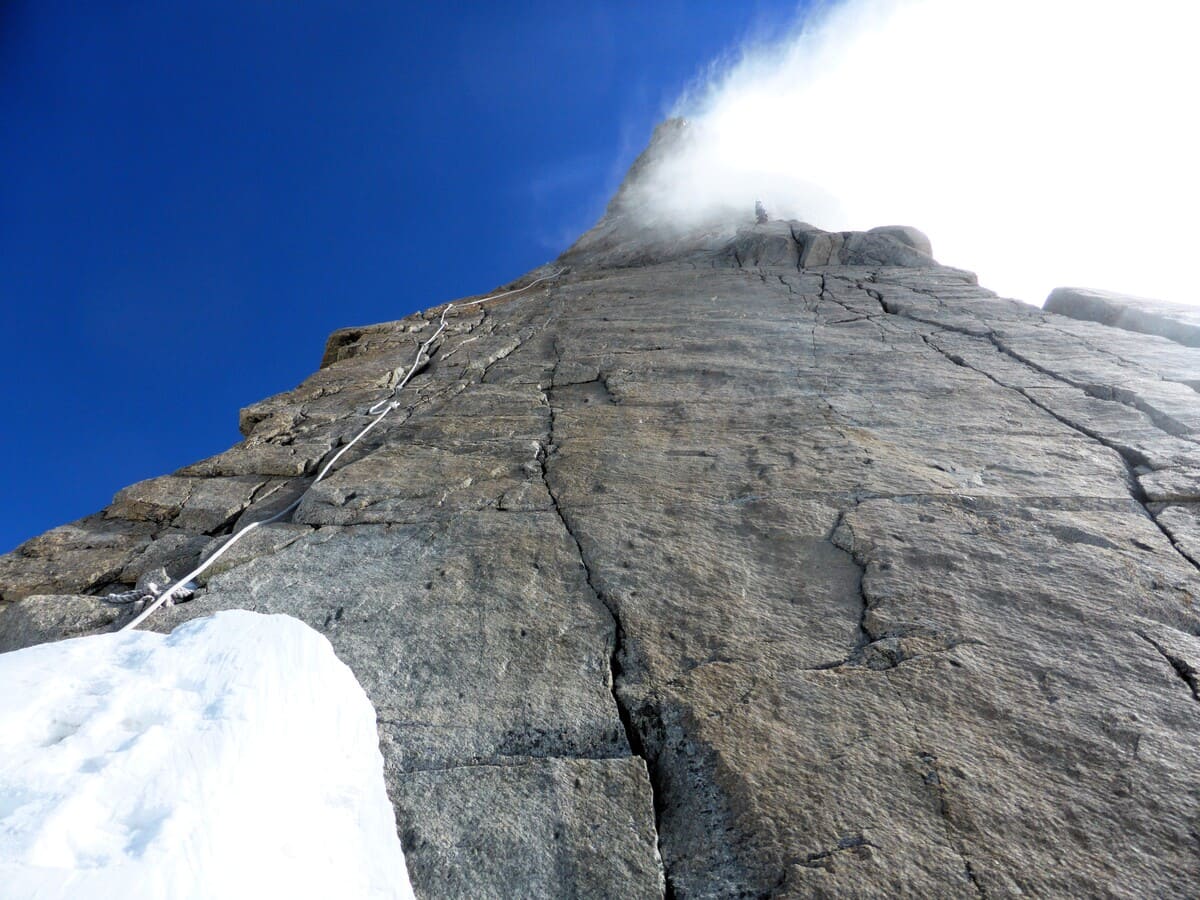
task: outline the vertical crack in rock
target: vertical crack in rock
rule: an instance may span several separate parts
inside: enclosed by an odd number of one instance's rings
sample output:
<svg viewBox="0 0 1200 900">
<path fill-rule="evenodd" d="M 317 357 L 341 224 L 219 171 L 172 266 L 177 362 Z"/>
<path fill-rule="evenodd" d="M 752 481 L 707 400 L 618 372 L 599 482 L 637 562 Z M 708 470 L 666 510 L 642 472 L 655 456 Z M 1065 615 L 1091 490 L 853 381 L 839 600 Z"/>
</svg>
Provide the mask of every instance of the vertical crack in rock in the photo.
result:
<svg viewBox="0 0 1200 900">
<path fill-rule="evenodd" d="M 641 758 L 646 767 L 655 819 L 655 837 L 659 868 L 663 878 L 664 900 L 674 900 L 674 890 L 661 845 L 662 787 L 656 776 L 656 761 L 649 757 L 647 747 L 633 721 L 631 712 L 617 688 L 623 672 L 621 659 L 624 652 L 626 636 L 619 609 L 599 588 L 581 541 L 563 509 L 549 474 L 548 459 L 557 452 L 556 437 L 557 414 L 554 402 L 555 384 L 562 359 L 561 350 L 556 339 L 554 345 L 555 358 L 549 384 L 543 394 L 547 405 L 549 420 L 545 445 L 538 456 L 542 479 L 550 499 L 552 507 L 564 530 L 575 546 L 588 586 L 596 601 L 608 611 L 613 625 L 613 644 L 609 660 L 611 694 L 631 753 Z"/>
<path fill-rule="evenodd" d="M 864 498 L 858 498 L 854 507 L 840 511 L 827 539 L 832 545 L 845 553 L 859 571 L 857 589 L 861 606 L 855 642 L 845 659 L 835 662 L 813 666 L 810 670 L 819 671 L 853 667 L 879 671 L 895 668 L 907 662 L 936 654 L 946 653 L 961 646 L 986 646 L 986 642 L 972 638 L 954 639 L 926 628 L 894 627 L 878 632 L 869 623 L 870 613 L 877 605 L 867 594 L 864 583 L 868 561 L 856 552 L 853 531 L 845 516 Z M 922 638 L 925 645 L 916 651 L 907 639 Z M 936 644 L 930 647 L 930 638 L 936 638 Z"/>
<path fill-rule="evenodd" d="M 858 574 L 856 585 L 861 606 L 855 646 L 847 660 L 848 663 L 862 660 L 868 646 L 876 641 L 877 637 L 870 629 L 867 621 L 871 606 L 864 588 L 864 580 L 866 573 L 866 567 L 855 554 L 853 532 L 850 526 L 845 520 L 847 511 L 843 510 L 839 513 L 828 538 L 829 542 L 846 554 L 857 568 Z"/>
<path fill-rule="evenodd" d="M 921 752 L 917 756 L 926 769 L 922 773 L 923 782 L 930 788 L 949 843 L 962 860 L 964 868 L 963 875 L 971 883 L 979 897 L 986 899 L 988 895 L 976 874 L 963 844 L 954 837 L 955 828 L 951 819 L 951 811 L 945 785 L 941 777 L 936 756 L 927 752 Z"/>
<path fill-rule="evenodd" d="M 830 544 L 845 553 L 859 572 L 856 585 L 861 606 L 854 645 L 845 659 L 838 662 L 814 666 L 816 670 L 836 669 L 849 666 L 860 666 L 864 664 L 870 648 L 875 644 L 878 638 L 870 629 L 867 621 L 871 606 L 870 602 L 865 592 L 863 582 L 866 572 L 865 564 L 855 555 L 853 548 L 853 534 L 849 525 L 845 520 L 848 510 L 840 510 L 827 538 Z M 876 668 L 891 668 L 898 664 L 899 658 L 885 654 L 869 667 Z"/>
<path fill-rule="evenodd" d="M 1160 643 L 1142 631 L 1134 632 L 1153 647 L 1167 662 L 1179 677 L 1189 688 L 1194 699 L 1200 702 L 1200 673 L 1190 665 L 1188 661 L 1172 653 Z"/>
</svg>

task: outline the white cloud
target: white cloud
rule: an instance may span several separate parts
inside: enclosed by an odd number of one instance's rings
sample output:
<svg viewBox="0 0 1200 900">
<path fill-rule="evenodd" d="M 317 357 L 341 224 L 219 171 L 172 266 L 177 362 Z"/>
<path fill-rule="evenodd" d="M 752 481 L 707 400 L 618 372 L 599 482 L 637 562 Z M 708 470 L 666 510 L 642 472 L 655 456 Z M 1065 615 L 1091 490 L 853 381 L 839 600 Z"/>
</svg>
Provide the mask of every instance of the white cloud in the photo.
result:
<svg viewBox="0 0 1200 900">
<path fill-rule="evenodd" d="M 656 171 L 645 196 L 655 217 L 680 222 L 711 218 L 731 208 L 745 215 L 759 197 L 775 215 L 800 218 L 827 229 L 861 229 L 884 224 L 913 224 L 930 234 L 938 260 L 978 271 L 982 283 L 1008 295 L 1039 303 L 1056 284 L 1080 284 L 1200 304 L 1190 273 L 1196 253 L 1194 217 L 1200 202 L 1200 144 L 1196 94 L 1200 91 L 1200 4 L 1192 0 L 1143 0 L 1139 5 L 1105 0 L 849 0 L 831 7 L 776 44 L 751 47 L 682 100 L 677 111 L 691 119 L 690 141 Z"/>
</svg>

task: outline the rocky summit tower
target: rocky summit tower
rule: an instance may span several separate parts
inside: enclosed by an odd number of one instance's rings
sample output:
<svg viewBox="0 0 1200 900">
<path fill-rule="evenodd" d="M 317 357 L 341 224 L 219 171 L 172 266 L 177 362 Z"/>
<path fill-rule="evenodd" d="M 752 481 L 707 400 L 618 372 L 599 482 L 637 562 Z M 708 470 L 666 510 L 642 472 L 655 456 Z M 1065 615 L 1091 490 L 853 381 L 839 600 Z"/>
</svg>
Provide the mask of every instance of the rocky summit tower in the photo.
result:
<svg viewBox="0 0 1200 900">
<path fill-rule="evenodd" d="M 208 572 L 195 599 L 152 616 L 157 630 L 228 607 L 292 614 L 324 632 L 375 702 L 389 788 L 416 892 L 428 898 L 1195 896 L 1200 886 L 1200 349 L 996 297 L 967 272 L 939 265 L 915 229 L 829 233 L 797 221 L 756 222 L 752 195 L 740 223 L 674 232 L 639 222 L 630 195 L 677 124 L 641 157 L 603 220 L 555 263 L 514 283 L 529 290 L 449 312 L 429 364 L 395 397 L 402 405 L 309 490 L 316 469 L 365 424 L 437 325 L 440 310 L 333 334 L 319 370 L 299 387 L 241 411 L 242 442 L 220 455 L 122 490 L 104 511 L 36 538 L 0 560 L 0 649 L 109 629 L 128 615 L 97 596 L 190 569 L 239 524 L 264 518 L 304 494 L 295 514 L 251 533 Z"/>
</svg>

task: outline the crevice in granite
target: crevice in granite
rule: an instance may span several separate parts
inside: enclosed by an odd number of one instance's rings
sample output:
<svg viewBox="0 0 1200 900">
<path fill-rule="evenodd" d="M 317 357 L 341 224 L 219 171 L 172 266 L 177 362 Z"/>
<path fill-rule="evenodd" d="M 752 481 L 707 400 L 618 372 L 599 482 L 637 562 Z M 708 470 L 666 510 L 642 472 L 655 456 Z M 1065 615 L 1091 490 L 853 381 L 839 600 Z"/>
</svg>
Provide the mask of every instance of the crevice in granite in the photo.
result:
<svg viewBox="0 0 1200 900">
<path fill-rule="evenodd" d="M 1200 701 L 1200 673 L 1186 660 L 1172 653 L 1160 643 L 1141 630 L 1134 632 L 1153 647 L 1171 667 L 1175 673 L 1188 687 L 1194 700 Z"/>
<path fill-rule="evenodd" d="M 1171 533 L 1159 520 L 1151 508 L 1151 504 L 1137 476 L 1137 468 L 1147 464 L 1147 460 L 1131 448 L 1120 445 L 1106 439 L 1101 435 L 1061 415 L 1023 390 L 1005 385 L 988 373 L 971 365 L 961 358 L 946 352 L 930 341 L 928 336 L 923 336 L 925 344 L 953 363 L 983 376 L 1004 389 L 1015 392 L 1030 403 L 1067 427 L 1115 452 L 1122 461 L 1126 469 L 1126 484 L 1132 499 L 1141 507 L 1145 514 L 1155 525 L 1175 551 L 1193 567 L 1200 571 L 1200 563 L 1182 548 Z"/>
<path fill-rule="evenodd" d="M 1137 395 L 1113 385 L 1099 385 L 1089 382 L 1075 380 L 1045 367 L 1027 358 L 1005 343 L 992 327 L 979 319 L 982 335 L 941 322 L 925 318 L 891 306 L 880 293 L 868 291 L 878 302 L 885 313 L 923 323 L 945 331 L 954 332 L 974 338 L 985 337 L 997 351 L 1037 373 L 1083 392 L 1092 398 L 1118 403 L 1144 413 L 1163 433 L 1194 443 L 1200 443 L 1186 428 L 1159 410 L 1141 400 Z M 903 285 L 907 290 L 930 298 L 941 305 L 943 301 L 936 293 L 908 285 Z M 1159 381 L 1166 380 L 1156 373 L 1152 373 Z M 1080 340 L 1081 345 L 1088 346 L 1086 342 Z"/>
<path fill-rule="evenodd" d="M 930 789 L 948 841 L 963 862 L 963 876 L 972 886 L 977 895 L 985 900 L 989 895 L 980 881 L 963 844 L 954 837 L 955 827 L 951 819 L 951 812 L 946 787 L 940 773 L 937 755 L 927 752 L 920 752 L 916 755 L 924 767 L 921 776 L 926 786 Z"/>
<path fill-rule="evenodd" d="M 972 638 L 952 639 L 929 627 L 893 627 L 879 633 L 871 627 L 868 621 L 871 611 L 877 606 L 868 596 L 863 585 L 868 563 L 855 550 L 853 531 L 846 519 L 847 510 L 841 510 L 827 538 L 830 543 L 847 554 L 859 571 L 857 589 L 861 606 L 854 645 L 846 657 L 840 661 L 811 666 L 808 671 L 833 671 L 857 669 L 867 672 L 891 670 L 916 660 L 949 652 L 961 646 L 986 646 L 986 642 Z M 905 638 L 915 638 L 935 641 L 941 645 L 933 648 L 922 647 L 919 653 L 904 645 Z M 951 658 L 951 665 L 961 665 Z"/>
<path fill-rule="evenodd" d="M 633 719 L 631 710 L 622 697 L 619 688 L 623 673 L 622 659 L 626 645 L 626 635 L 619 607 L 600 590 L 585 551 L 577 533 L 563 509 L 549 471 L 549 460 L 557 450 L 556 438 L 557 416 L 554 387 L 562 359 L 561 349 L 556 339 L 554 345 L 555 358 L 549 385 L 544 393 L 549 412 L 549 420 L 545 446 L 538 455 L 542 479 L 551 501 L 551 505 L 565 532 L 575 546 L 588 586 L 596 601 L 608 611 L 613 627 L 613 644 L 609 659 L 610 671 L 609 676 L 611 693 L 631 754 L 641 758 L 646 767 L 655 819 L 655 837 L 659 865 L 663 874 L 664 900 L 673 900 L 675 895 L 671 877 L 662 848 L 661 836 L 663 786 L 657 772 L 657 760 L 652 758 Z"/>
<path fill-rule="evenodd" d="M 809 868 L 831 868 L 834 857 L 841 854 L 849 853 L 857 857 L 869 857 L 871 849 L 877 847 L 865 839 L 861 833 L 857 833 L 846 836 L 839 840 L 837 846 L 830 849 L 807 854 L 802 860 L 798 860 L 795 864 Z"/>
<path fill-rule="evenodd" d="M 867 621 L 872 606 L 864 588 L 866 565 L 855 555 L 853 532 L 846 520 L 847 510 L 842 510 L 838 514 L 827 538 L 830 544 L 845 553 L 858 570 L 856 585 L 860 607 L 855 643 L 845 660 L 833 665 L 814 667 L 821 669 L 829 669 L 853 665 L 861 665 L 867 648 L 879 638 L 870 631 Z M 889 667 L 893 666 L 899 661 L 894 661 Z"/>
<path fill-rule="evenodd" d="M 1001 388 L 1015 393 L 1065 426 L 1113 451 L 1122 461 L 1126 469 L 1126 484 L 1131 496 L 1172 547 L 1192 567 L 1200 571 L 1200 563 L 1185 551 L 1153 512 L 1150 502 L 1137 476 L 1137 468 L 1146 465 L 1147 460 L 1131 449 L 1117 444 L 1065 417 L 1032 396 L 1027 391 L 1004 384 L 991 374 L 970 364 L 963 358 L 945 351 L 930 340 L 931 334 L 922 334 L 922 339 L 925 345 L 955 365 L 968 369 L 986 378 Z M 1025 359 L 1008 348 L 996 336 L 993 330 L 981 324 L 987 330 L 984 335 L 921 318 L 890 307 L 879 292 L 867 288 L 861 281 L 856 285 L 876 300 L 885 314 L 920 322 L 946 332 L 957 333 L 976 340 L 986 339 L 996 351 L 1031 370 L 1100 399 L 1122 402 L 1114 397 L 1108 398 L 1090 393 L 1084 388 Z M 909 288 L 937 300 L 937 296 L 930 292 Z M 1154 416 L 1149 417 L 1161 428 Z"/>
</svg>

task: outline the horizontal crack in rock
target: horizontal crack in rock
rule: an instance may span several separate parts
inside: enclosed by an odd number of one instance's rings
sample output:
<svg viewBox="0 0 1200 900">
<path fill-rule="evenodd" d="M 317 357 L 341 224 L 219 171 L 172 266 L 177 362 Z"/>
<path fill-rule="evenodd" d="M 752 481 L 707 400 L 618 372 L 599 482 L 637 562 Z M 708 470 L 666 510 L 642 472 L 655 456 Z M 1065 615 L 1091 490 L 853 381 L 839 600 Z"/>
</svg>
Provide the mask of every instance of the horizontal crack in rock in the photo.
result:
<svg viewBox="0 0 1200 900">
<path fill-rule="evenodd" d="M 797 865 L 812 868 L 822 868 L 832 871 L 834 867 L 834 859 L 837 855 L 849 853 L 857 857 L 869 858 L 871 854 L 871 849 L 876 847 L 859 834 L 843 837 L 835 848 L 808 854 L 805 858 L 796 862 Z"/>
</svg>

